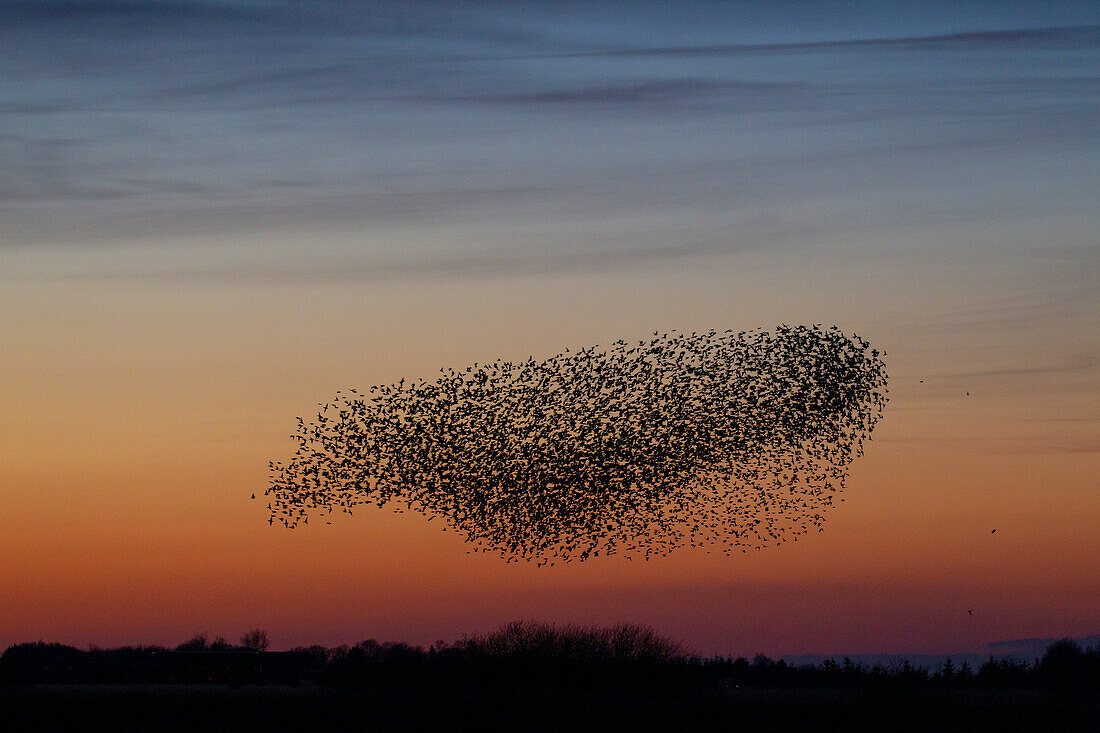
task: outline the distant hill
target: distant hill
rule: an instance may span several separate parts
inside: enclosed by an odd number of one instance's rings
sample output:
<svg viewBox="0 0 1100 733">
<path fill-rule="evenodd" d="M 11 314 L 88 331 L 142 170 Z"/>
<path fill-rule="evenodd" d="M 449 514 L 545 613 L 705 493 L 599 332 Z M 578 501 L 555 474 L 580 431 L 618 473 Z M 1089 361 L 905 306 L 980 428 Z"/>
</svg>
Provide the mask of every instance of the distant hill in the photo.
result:
<svg viewBox="0 0 1100 733">
<path fill-rule="evenodd" d="M 854 662 L 868 665 L 881 664 L 888 668 L 908 661 L 912 666 L 933 669 L 941 667 L 949 657 L 956 666 L 966 662 L 975 669 L 991 657 L 1018 660 L 1031 662 L 1043 656 L 1049 646 L 1064 637 L 1036 638 L 997 641 L 986 644 L 984 653 L 968 652 L 932 654 L 878 653 L 839 653 L 830 655 L 820 654 L 784 654 L 776 657 L 794 665 L 812 664 L 817 665 L 829 659 L 840 660 L 847 658 Z M 1072 638 L 1083 648 L 1100 647 L 1100 633 Z"/>
<path fill-rule="evenodd" d="M 1038 657 L 1042 657 L 1048 647 L 1061 638 L 1025 638 L 1027 639 L 1010 640 L 993 642 L 986 645 L 987 650 L 995 657 L 1015 658 L 1019 659 L 1032 660 Z M 1100 634 L 1073 637 L 1082 648 L 1100 647 Z"/>
</svg>

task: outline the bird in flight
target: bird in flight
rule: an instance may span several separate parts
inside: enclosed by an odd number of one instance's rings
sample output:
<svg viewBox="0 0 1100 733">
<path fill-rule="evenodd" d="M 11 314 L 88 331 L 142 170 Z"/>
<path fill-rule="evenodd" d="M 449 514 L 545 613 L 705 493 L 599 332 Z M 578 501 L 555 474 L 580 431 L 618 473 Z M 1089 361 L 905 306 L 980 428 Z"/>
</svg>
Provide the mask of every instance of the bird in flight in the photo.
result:
<svg viewBox="0 0 1100 733">
<path fill-rule="evenodd" d="M 885 364 L 867 342 L 833 328 L 779 326 L 775 331 L 664 333 L 643 341 L 565 351 L 544 360 L 477 362 L 461 370 L 444 369 L 431 381 L 402 380 L 324 402 L 315 422 L 298 421 L 297 451 L 289 463 L 271 463 L 270 514 L 288 528 L 307 523 L 311 513 L 390 503 L 444 521 L 443 531 L 458 531 L 475 550 L 492 551 L 508 561 L 535 560 L 540 566 L 615 554 L 650 559 L 683 547 L 719 546 L 725 554 L 781 543 L 822 528 L 825 512 L 837 502 L 853 460 L 859 456 L 887 401 Z"/>
<path fill-rule="evenodd" d="M 968 611 L 968 615 L 972 616 L 974 612 L 973 609 L 969 609 Z"/>
</svg>

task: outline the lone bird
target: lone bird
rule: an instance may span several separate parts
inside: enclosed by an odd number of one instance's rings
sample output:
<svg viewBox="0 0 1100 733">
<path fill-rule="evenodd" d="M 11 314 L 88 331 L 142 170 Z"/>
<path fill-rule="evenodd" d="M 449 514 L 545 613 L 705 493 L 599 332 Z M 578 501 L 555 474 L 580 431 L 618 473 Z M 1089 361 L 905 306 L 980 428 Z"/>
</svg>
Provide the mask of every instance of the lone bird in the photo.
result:
<svg viewBox="0 0 1100 733">
<path fill-rule="evenodd" d="M 256 498 L 255 493 L 252 493 L 251 498 L 253 501 Z"/>
<path fill-rule="evenodd" d="M 998 531 L 995 529 L 994 528 L 991 532 L 991 534 L 994 534 Z"/>
<path fill-rule="evenodd" d="M 968 615 L 972 616 L 974 612 L 972 609 L 969 609 L 968 611 Z"/>
</svg>

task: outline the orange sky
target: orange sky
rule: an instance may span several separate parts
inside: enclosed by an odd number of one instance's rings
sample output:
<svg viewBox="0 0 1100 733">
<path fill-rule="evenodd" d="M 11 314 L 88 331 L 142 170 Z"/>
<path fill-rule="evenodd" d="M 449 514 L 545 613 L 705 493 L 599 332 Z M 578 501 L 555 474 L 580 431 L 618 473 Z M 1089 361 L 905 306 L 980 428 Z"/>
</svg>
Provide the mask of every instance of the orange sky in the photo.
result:
<svg viewBox="0 0 1100 733">
<path fill-rule="evenodd" d="M 277 645 L 354 642 L 367 637 L 427 642 L 485 629 L 514 618 L 653 624 L 705 652 L 966 651 L 1005 638 L 1092 633 L 1100 621 L 1097 475 L 1100 465 L 1094 337 L 1058 350 L 1059 335 L 1028 324 L 1028 311 L 996 308 L 1007 277 L 928 263 L 919 279 L 940 284 L 932 298 L 919 298 L 913 266 L 904 278 L 866 264 L 811 268 L 794 275 L 762 258 L 711 258 L 633 272 L 479 279 L 475 277 L 372 284 L 176 284 L 16 281 L 0 293 L 7 321 L 2 369 L 6 409 L 0 432 L 5 531 L 0 536 L 0 646 L 38 637 L 77 644 L 175 643 L 199 631 L 236 637 L 252 626 L 266 627 Z M 757 327 L 780 322 L 836 322 L 886 349 L 892 399 L 824 532 L 778 548 L 730 558 L 686 550 L 648 564 L 607 557 L 553 569 L 509 564 L 492 555 L 467 555 L 459 538 L 417 515 L 368 510 L 290 531 L 267 525 L 264 504 L 247 498 L 265 487 L 267 460 L 289 456 L 294 418 L 340 388 L 367 386 L 488 358 L 548 355 L 567 347 L 643 336 L 652 328 Z M 781 277 L 797 277 L 803 287 L 782 291 L 769 285 Z M 35 260 L 8 255 L 8 261 L 31 272 Z"/>
</svg>

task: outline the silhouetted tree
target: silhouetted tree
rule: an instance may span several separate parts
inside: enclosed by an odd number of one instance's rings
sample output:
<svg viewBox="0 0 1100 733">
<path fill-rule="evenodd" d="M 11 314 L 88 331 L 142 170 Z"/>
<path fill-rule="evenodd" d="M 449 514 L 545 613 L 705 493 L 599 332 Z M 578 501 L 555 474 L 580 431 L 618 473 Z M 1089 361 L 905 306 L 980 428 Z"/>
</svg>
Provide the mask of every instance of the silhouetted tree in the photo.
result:
<svg viewBox="0 0 1100 733">
<path fill-rule="evenodd" d="M 269 645 L 269 639 L 266 631 L 259 629 L 253 629 L 241 637 L 241 645 L 247 649 L 258 652 L 266 651 Z"/>
<path fill-rule="evenodd" d="M 24 683 L 64 681 L 72 668 L 78 663 L 83 652 L 74 647 L 57 643 L 45 643 L 40 641 L 35 643 L 24 643 L 11 646 L 0 657 L 0 681 L 20 682 Z"/>
<path fill-rule="evenodd" d="M 202 633 L 198 633 L 189 640 L 175 647 L 177 651 L 203 651 L 207 649 L 208 645 L 208 641 L 206 635 Z"/>
<path fill-rule="evenodd" d="M 508 624 L 489 634 L 468 636 L 450 646 L 440 640 L 429 649 L 398 642 L 380 642 L 370 639 L 351 647 L 299 647 L 293 651 L 261 656 L 241 653 L 242 649 L 267 650 L 267 633 L 257 628 L 241 638 L 242 647 L 233 647 L 220 635 L 211 642 L 201 633 L 176 647 L 177 654 L 158 647 L 91 648 L 83 650 L 59 644 L 33 643 L 12 645 L 0 657 L 0 683 L 229 683 L 296 684 L 303 680 L 401 689 L 431 685 L 458 685 L 471 689 L 497 689 L 534 684 L 561 690 L 651 686 L 656 690 L 752 687 L 823 687 L 864 686 L 936 690 L 1030 688 L 1046 686 L 1058 691 L 1050 696 L 1073 701 L 1078 695 L 1093 696 L 1100 688 L 1100 651 L 1067 639 L 1054 643 L 1034 665 L 1021 660 L 989 658 L 975 673 L 969 665 L 948 660 L 933 671 L 908 663 L 867 666 L 850 658 L 796 666 L 758 654 L 753 661 L 723 657 L 705 659 L 684 654 L 679 645 L 641 626 L 594 627 L 522 621 Z"/>
<path fill-rule="evenodd" d="M 223 637 L 219 635 L 209 644 L 209 650 L 214 651 L 228 651 L 233 649 L 232 645 Z"/>
<path fill-rule="evenodd" d="M 1088 660 L 1084 651 L 1078 643 L 1072 639 L 1067 638 L 1051 644 L 1037 666 L 1040 677 L 1047 684 L 1058 687 L 1068 687 L 1072 685 L 1082 683 L 1087 676 Z"/>
<path fill-rule="evenodd" d="M 530 621 L 517 621 L 505 625 L 496 631 L 483 636 L 466 636 L 455 647 L 468 654 L 531 659 L 545 659 L 560 662 L 642 662 L 657 663 L 683 659 L 685 655 L 682 645 L 659 634 L 650 628 L 628 624 L 610 628 L 570 625 L 558 626 Z"/>
<path fill-rule="evenodd" d="M 301 646 L 295 647 L 292 651 L 302 654 L 307 654 L 313 660 L 315 665 L 319 668 L 323 668 L 329 663 L 331 656 L 329 650 L 323 646 L 319 645 L 312 645 L 310 646 Z"/>
</svg>

